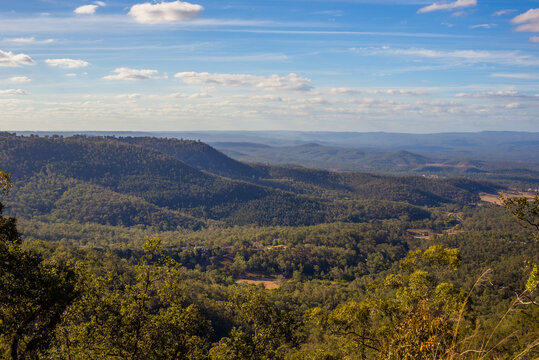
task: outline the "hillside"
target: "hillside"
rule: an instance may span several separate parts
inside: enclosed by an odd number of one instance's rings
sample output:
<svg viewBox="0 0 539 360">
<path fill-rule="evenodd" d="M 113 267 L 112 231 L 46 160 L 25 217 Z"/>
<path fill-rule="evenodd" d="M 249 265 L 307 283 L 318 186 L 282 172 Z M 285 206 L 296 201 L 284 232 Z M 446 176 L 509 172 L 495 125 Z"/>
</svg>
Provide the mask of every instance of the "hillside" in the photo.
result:
<svg viewBox="0 0 539 360">
<path fill-rule="evenodd" d="M 361 148 L 330 146 L 313 143 L 291 146 L 271 146 L 262 144 L 229 142 L 218 142 L 213 145 L 221 151 L 230 156 L 241 161 L 286 166 L 293 164 L 306 167 L 338 171 L 372 172 L 386 174 L 428 175 L 443 177 L 466 177 L 481 180 L 491 180 L 512 186 L 519 186 L 524 188 L 535 187 L 539 184 L 539 165 L 532 162 L 534 157 L 523 157 L 524 161 L 499 161 L 504 157 L 496 158 L 493 151 L 494 161 L 478 160 L 482 154 L 473 152 L 467 155 L 459 152 L 450 150 L 441 155 L 436 152 L 429 152 L 425 155 L 405 150 L 396 151 L 384 149 L 380 146 L 371 148 Z"/>
<path fill-rule="evenodd" d="M 207 219 L 228 224 L 287 225 L 311 225 L 336 221 L 354 222 L 378 219 L 398 218 L 419 219 L 429 217 L 429 212 L 416 206 L 434 206 L 453 203 L 469 203 L 477 201 L 479 192 L 497 191 L 491 184 L 462 180 L 381 176 L 358 173 L 340 173 L 299 168 L 251 165 L 236 161 L 205 144 L 193 141 L 151 138 L 49 137 L 25 137 L 4 134 L 0 135 L 0 167 L 10 172 L 17 184 L 7 205 L 15 215 L 27 217 L 37 216 L 47 221 L 69 221 L 128 226 L 140 225 L 168 229 L 182 228 L 197 229 L 207 225 Z"/>
<path fill-rule="evenodd" d="M 396 323 L 395 337 L 408 330 L 415 337 L 434 323 L 446 322 L 439 334 L 454 334 L 447 331 L 460 315 L 464 297 L 470 293 L 460 338 L 475 341 L 491 335 L 496 343 L 509 344 L 491 351 L 499 355 L 523 353 L 521 349 L 534 341 L 531 329 L 537 318 L 537 308 L 516 307 L 509 314 L 505 310 L 514 303 L 514 289 L 522 289 L 529 274 L 529 261 L 537 262 L 537 242 L 500 206 L 477 204 L 479 192 L 497 192 L 501 186 L 463 178 L 438 178 L 327 171 L 293 166 L 277 166 L 236 162 L 204 143 L 183 140 L 83 137 L 22 137 L 0 134 L 0 168 L 11 172 L 15 185 L 0 206 L 0 231 L 17 238 L 16 224 L 22 240 L 0 244 L 19 259 L 5 262 L 12 280 L 34 274 L 19 255 L 38 260 L 47 290 L 29 293 L 23 302 L 13 302 L 10 308 L 26 310 L 19 306 L 58 293 L 50 284 L 67 283 L 75 301 L 59 313 L 63 320 L 57 324 L 45 359 L 69 358 L 74 352 L 82 358 L 110 358 L 102 340 L 110 338 L 108 348 L 119 348 L 137 334 L 135 328 L 143 323 L 146 348 L 167 351 L 170 338 L 183 342 L 186 326 L 202 326 L 193 333 L 194 359 L 223 359 L 212 355 L 224 344 L 252 344 L 260 338 L 251 329 L 255 315 L 262 333 L 277 339 L 274 347 L 281 352 L 283 340 L 293 337 L 284 358 L 271 349 L 260 359 L 311 359 L 313 350 L 330 359 L 357 358 L 357 346 L 342 347 L 341 343 L 353 341 L 353 336 L 333 326 L 364 318 L 374 341 L 384 342 L 389 335 L 383 329 Z M 415 164 L 422 159 L 405 151 L 394 154 L 402 163 Z M 492 269 L 485 283 L 470 291 L 485 268 Z M 164 359 L 150 351 L 139 358 Z M 506 316 L 503 328 L 497 330 L 499 317 Z M 6 212 L 18 219 L 1 216 L 4 203 Z M 23 280 L 18 287 L 26 292 L 28 282 Z M 524 360 L 538 358 L 532 351 Z M 475 348 L 465 343 L 462 352 Z M 177 352 L 164 358 L 178 359 Z M 517 335 L 506 340 L 509 332 Z"/>
</svg>

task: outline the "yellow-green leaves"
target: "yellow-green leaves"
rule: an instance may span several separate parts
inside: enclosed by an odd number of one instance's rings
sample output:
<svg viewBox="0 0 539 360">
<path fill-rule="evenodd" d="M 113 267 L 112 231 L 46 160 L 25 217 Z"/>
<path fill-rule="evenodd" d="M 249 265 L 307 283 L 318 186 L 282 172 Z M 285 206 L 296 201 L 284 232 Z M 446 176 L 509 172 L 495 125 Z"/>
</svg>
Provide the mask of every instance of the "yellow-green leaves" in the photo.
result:
<svg viewBox="0 0 539 360">
<path fill-rule="evenodd" d="M 10 177 L 10 174 L 0 170 L 0 194 L 4 195 L 8 193 L 10 188 L 11 188 L 12 184 Z"/>
<path fill-rule="evenodd" d="M 428 263 L 434 265 L 445 265 L 450 266 L 453 270 L 457 269 L 461 262 L 461 257 L 460 253 L 458 249 L 449 249 L 445 248 L 440 245 L 433 245 L 423 253 L 423 260 Z"/>
<path fill-rule="evenodd" d="M 534 265 L 531 273 L 526 283 L 526 289 L 530 292 L 532 292 L 536 290 L 539 284 L 539 267 L 538 265 Z"/>
</svg>

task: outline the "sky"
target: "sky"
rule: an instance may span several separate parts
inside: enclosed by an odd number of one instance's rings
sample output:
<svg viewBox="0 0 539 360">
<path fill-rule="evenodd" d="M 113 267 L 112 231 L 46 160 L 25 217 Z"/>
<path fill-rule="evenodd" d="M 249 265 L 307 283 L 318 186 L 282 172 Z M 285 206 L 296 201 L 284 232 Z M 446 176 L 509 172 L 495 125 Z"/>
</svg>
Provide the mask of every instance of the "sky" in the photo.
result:
<svg viewBox="0 0 539 360">
<path fill-rule="evenodd" d="M 539 131 L 539 0 L 324 0 L 230 0 L 170 1 L 0 0 L 0 130 L 60 130 L 163 131 L 226 130 L 376 131 L 418 133 L 498 130 Z"/>
</svg>

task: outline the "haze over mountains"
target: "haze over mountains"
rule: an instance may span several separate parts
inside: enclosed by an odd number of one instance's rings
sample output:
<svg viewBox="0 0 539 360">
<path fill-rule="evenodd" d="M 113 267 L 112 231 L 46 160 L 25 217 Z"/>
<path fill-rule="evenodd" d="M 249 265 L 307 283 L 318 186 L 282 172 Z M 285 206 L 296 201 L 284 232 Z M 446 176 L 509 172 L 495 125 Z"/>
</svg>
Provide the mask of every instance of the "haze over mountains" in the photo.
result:
<svg viewBox="0 0 539 360">
<path fill-rule="evenodd" d="M 132 136 L 131 143 L 144 141 L 134 139 L 142 137 L 180 138 L 199 139 L 232 158 L 243 162 L 305 167 L 337 171 L 355 171 L 394 174 L 413 174 L 451 177 L 460 176 L 495 180 L 511 186 L 517 185 L 523 188 L 536 188 L 539 181 L 539 133 L 519 132 L 446 133 L 432 134 L 363 133 L 264 131 L 215 131 L 211 132 L 82 132 L 87 135 L 110 136 Z M 220 173 L 217 167 L 225 167 L 228 163 L 234 170 L 234 177 L 254 175 L 243 164 L 237 163 L 233 166 L 223 155 L 211 149 L 213 161 L 208 157 L 200 158 L 200 154 L 191 160 L 199 164 L 203 161 L 210 171 L 230 176 L 229 172 Z M 147 139 L 145 144 L 171 155 L 178 155 L 184 160 L 179 149 L 170 150 Z M 72 132 L 18 132 L 23 135 L 38 134 L 45 136 L 59 134 L 67 136 L 76 134 Z"/>
<path fill-rule="evenodd" d="M 216 144 L 216 148 L 225 147 L 224 143 L 250 143 L 281 147 L 288 146 L 303 145 L 313 143 L 325 146 L 347 148 L 392 151 L 404 150 L 435 158 L 440 157 L 465 158 L 487 160 L 505 160 L 529 162 L 539 162 L 539 133 L 535 132 L 489 131 L 482 132 L 419 134 L 375 132 L 371 133 L 349 132 L 309 132 L 287 131 L 243 131 L 157 132 L 103 131 L 70 131 L 60 132 L 38 131 L 16 131 L 23 136 L 32 134 L 47 135 L 61 134 L 66 136 L 80 134 L 103 136 L 145 136 L 196 139 L 211 144 Z"/>
</svg>

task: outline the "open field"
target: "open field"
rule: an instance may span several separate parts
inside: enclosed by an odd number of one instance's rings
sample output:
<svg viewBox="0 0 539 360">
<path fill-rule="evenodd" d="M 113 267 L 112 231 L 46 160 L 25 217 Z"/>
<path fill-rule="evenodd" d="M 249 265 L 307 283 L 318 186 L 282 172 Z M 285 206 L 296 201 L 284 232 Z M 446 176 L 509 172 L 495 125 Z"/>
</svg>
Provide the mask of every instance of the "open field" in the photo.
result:
<svg viewBox="0 0 539 360">
<path fill-rule="evenodd" d="M 479 195 L 481 199 L 481 201 L 498 205 L 502 205 L 502 201 L 500 199 L 500 194 L 502 193 L 497 194 L 493 194 L 481 193 Z M 505 192 L 504 191 L 504 196 L 509 197 L 507 198 L 523 197 L 523 196 L 531 199 L 535 197 L 537 193 L 530 192 L 509 191 Z"/>
<path fill-rule="evenodd" d="M 280 288 L 280 285 L 276 279 L 275 280 L 271 280 L 249 279 L 238 279 L 235 283 L 241 284 L 245 284 L 258 285 L 262 284 L 266 290 L 274 290 Z"/>
</svg>

